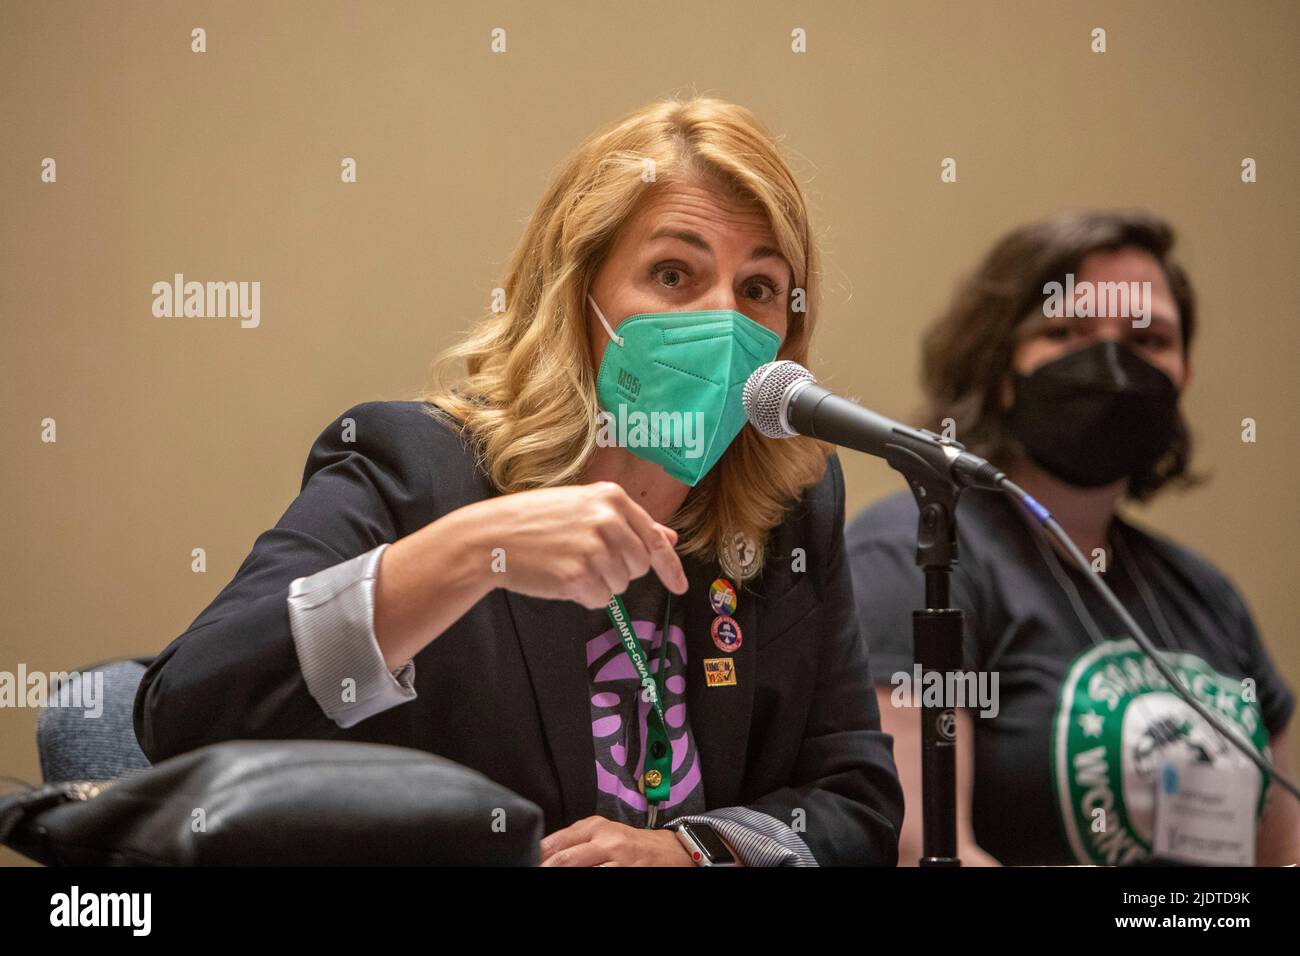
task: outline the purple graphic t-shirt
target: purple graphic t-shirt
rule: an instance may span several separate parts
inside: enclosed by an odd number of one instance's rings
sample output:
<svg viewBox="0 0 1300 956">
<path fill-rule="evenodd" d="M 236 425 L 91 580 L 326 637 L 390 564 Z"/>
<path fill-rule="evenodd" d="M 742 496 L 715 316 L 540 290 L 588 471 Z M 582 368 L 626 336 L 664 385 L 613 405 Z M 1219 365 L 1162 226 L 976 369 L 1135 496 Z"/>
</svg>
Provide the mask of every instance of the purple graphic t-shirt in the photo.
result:
<svg viewBox="0 0 1300 956">
<path fill-rule="evenodd" d="M 596 814 L 637 827 L 645 826 L 647 802 L 636 784 L 642 770 L 651 704 L 641 700 L 641 688 L 634 669 L 604 608 L 590 613 L 588 633 L 596 634 L 586 642 L 593 742 L 595 754 L 597 787 Z M 663 700 L 668 734 L 673 753 L 670 797 L 659 806 L 658 825 L 678 816 L 706 811 L 699 755 L 687 720 L 686 693 L 687 655 L 685 637 L 681 627 L 672 623 L 669 628 Z M 653 572 L 631 583 L 622 598 L 653 675 L 658 673 L 664 609 L 668 592 Z M 672 618 L 680 621 L 679 608 L 675 597 Z"/>
</svg>

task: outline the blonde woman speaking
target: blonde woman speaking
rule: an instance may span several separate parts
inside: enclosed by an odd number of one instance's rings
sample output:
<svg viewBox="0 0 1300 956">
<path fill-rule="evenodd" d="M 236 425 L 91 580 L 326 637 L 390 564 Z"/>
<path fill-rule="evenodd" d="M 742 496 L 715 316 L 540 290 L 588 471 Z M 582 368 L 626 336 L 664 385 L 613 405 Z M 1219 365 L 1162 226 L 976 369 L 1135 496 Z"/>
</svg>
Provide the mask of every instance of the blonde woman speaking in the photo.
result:
<svg viewBox="0 0 1300 956">
<path fill-rule="evenodd" d="M 654 103 L 591 135 L 564 163 L 528 222 L 503 281 L 507 305 L 444 356 L 439 368 L 465 367 L 416 401 L 362 402 L 323 429 L 309 453 L 301 491 L 275 527 L 260 535 L 233 580 L 149 668 L 136 697 L 135 722 L 142 749 L 154 761 L 217 741 L 241 738 L 330 738 L 422 748 L 477 770 L 540 805 L 545 815 L 542 866 L 895 864 L 903 799 L 858 629 L 843 542 L 844 494 L 841 468 L 828 447 L 808 439 L 770 442 L 745 424 L 740 389 L 753 369 L 780 356 L 806 364 L 816 316 L 818 258 L 802 192 L 769 132 L 745 108 L 708 98 Z"/>
</svg>

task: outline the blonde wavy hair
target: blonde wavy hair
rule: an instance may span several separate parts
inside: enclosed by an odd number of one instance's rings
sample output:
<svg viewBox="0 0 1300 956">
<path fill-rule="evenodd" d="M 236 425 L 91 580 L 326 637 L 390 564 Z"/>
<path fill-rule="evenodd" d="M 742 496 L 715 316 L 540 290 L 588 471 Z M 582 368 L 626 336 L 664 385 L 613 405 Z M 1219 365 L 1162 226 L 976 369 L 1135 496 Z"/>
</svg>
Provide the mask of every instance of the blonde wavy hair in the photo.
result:
<svg viewBox="0 0 1300 956">
<path fill-rule="evenodd" d="M 804 195 L 771 134 L 748 109 L 714 98 L 696 96 L 655 101 L 594 132 L 562 162 L 517 243 L 504 278 L 505 310 L 486 313 L 468 337 L 434 359 L 432 385 L 416 397 L 446 413 L 475 446 L 479 466 L 502 493 L 579 483 L 597 444 L 596 369 L 591 367 L 585 295 L 617 235 L 652 189 L 706 182 L 731 200 L 763 208 L 780 249 L 793 268 L 795 288 L 804 290 L 805 311 L 791 311 L 779 356 L 807 365 L 820 288 L 819 260 Z M 806 437 L 770 441 L 746 426 L 667 523 L 678 532 L 678 551 L 705 560 L 715 558 L 740 581 L 755 577 L 763 566 L 768 534 L 805 488 L 821 478 L 831 446 Z M 753 561 L 743 568 L 735 558 L 738 535 L 752 546 Z M 654 169 L 653 182 L 642 180 L 645 169 Z M 465 375 L 450 372 L 464 362 Z"/>
</svg>

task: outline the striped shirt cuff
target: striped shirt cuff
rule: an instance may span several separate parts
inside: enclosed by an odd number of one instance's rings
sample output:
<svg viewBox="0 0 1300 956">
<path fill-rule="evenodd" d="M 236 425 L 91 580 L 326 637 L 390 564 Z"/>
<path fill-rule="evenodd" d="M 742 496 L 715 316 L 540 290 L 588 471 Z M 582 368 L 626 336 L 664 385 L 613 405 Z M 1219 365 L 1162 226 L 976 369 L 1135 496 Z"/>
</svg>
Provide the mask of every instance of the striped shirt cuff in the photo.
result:
<svg viewBox="0 0 1300 956">
<path fill-rule="evenodd" d="M 802 838 L 786 824 L 769 814 L 746 807 L 723 807 L 700 814 L 677 817 L 665 824 L 666 828 L 673 829 L 683 823 L 708 823 L 729 844 L 746 867 L 794 866 L 819 866 L 818 862 Z"/>
<path fill-rule="evenodd" d="M 311 575 L 295 579 L 289 587 L 288 608 L 291 630 L 304 681 L 323 712 L 342 728 L 349 728 L 373 715 L 415 698 L 413 660 L 409 660 L 395 672 L 389 672 L 373 632 L 374 592 L 380 557 L 389 544 L 384 543 L 369 551 Z"/>
</svg>

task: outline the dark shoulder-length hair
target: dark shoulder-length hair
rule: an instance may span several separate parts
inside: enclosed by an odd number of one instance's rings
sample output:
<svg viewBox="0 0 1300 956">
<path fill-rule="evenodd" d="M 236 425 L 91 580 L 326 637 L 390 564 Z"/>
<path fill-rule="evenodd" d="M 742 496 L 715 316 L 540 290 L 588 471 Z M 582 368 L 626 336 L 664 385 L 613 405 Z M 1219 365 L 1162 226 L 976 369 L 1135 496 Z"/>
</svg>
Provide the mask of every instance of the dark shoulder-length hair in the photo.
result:
<svg viewBox="0 0 1300 956">
<path fill-rule="evenodd" d="M 922 375 L 926 404 L 923 415 L 929 428 L 941 432 L 947 418 L 955 424 L 956 438 L 972 451 L 1006 468 L 1024 452 L 1007 430 L 1001 400 L 1001 382 L 1011 372 L 1018 324 L 1041 306 L 1046 283 L 1064 281 L 1065 273 L 1076 273 L 1083 259 L 1091 253 L 1130 247 L 1147 251 L 1160 263 L 1178 308 L 1184 353 L 1188 353 L 1197 324 L 1194 293 L 1184 270 L 1169 254 L 1175 242 L 1174 230 L 1166 221 L 1142 212 L 1084 212 L 1066 212 L 1016 228 L 997 242 L 974 273 L 961 283 L 950 306 L 926 332 L 922 346 Z M 1131 479 L 1126 496 L 1142 502 L 1172 480 L 1187 486 L 1199 479 L 1190 472 L 1192 436 L 1180 411 L 1175 439 L 1165 456 Z"/>
</svg>

